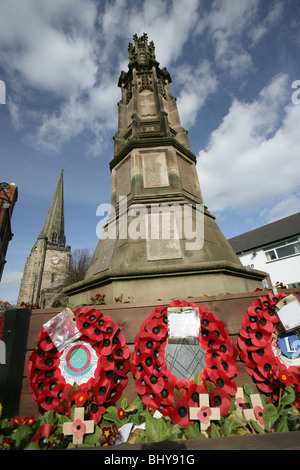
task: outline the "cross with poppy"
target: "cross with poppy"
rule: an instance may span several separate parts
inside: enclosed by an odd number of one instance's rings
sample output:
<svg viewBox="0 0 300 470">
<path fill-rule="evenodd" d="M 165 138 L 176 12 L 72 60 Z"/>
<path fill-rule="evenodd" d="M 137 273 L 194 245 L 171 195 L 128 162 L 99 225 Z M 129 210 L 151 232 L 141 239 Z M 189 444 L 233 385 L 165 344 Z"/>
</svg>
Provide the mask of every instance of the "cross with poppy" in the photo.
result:
<svg viewBox="0 0 300 470">
<path fill-rule="evenodd" d="M 74 422 L 65 422 L 63 425 L 63 435 L 73 435 L 73 444 L 78 445 L 83 443 L 83 436 L 86 434 L 90 434 L 94 432 L 94 420 L 84 421 L 84 407 L 79 407 L 75 409 L 74 416 Z"/>
<path fill-rule="evenodd" d="M 210 408 L 209 403 L 209 394 L 199 394 L 199 407 L 193 407 L 189 408 L 189 416 L 191 420 L 200 420 L 200 430 L 203 434 L 207 436 L 206 430 L 207 430 L 212 420 L 220 420 L 220 408 Z"/>
<path fill-rule="evenodd" d="M 237 387 L 237 392 L 235 396 L 235 403 L 237 407 L 238 410 L 242 412 L 246 407 L 244 397 L 243 387 Z"/>
<path fill-rule="evenodd" d="M 262 404 L 261 399 L 259 394 L 253 394 L 249 396 L 252 404 L 252 408 L 248 409 L 244 409 L 243 412 L 245 419 L 248 421 L 252 420 L 257 422 L 257 423 L 263 427 L 264 427 L 264 422 L 263 415 L 264 409 Z"/>
</svg>

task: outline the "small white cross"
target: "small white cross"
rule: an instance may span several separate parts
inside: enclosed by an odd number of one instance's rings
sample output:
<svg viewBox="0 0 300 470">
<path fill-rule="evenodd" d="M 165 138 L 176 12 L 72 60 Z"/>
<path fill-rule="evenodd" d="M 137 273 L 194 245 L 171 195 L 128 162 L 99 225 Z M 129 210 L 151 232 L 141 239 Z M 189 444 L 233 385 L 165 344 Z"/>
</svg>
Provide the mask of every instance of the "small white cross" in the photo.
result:
<svg viewBox="0 0 300 470">
<path fill-rule="evenodd" d="M 86 434 L 92 434 L 94 431 L 94 420 L 84 421 L 84 407 L 79 407 L 75 409 L 74 416 L 74 422 L 65 422 L 63 425 L 63 435 L 73 435 L 73 444 L 78 445 L 83 443 L 83 436 Z"/>
<path fill-rule="evenodd" d="M 255 412 L 255 408 L 259 406 L 259 412 L 263 412 L 263 407 L 260 396 L 259 394 L 254 394 L 249 396 L 252 404 L 252 408 L 243 410 L 244 418 L 248 421 L 252 420 L 256 422 L 261 426 L 264 427 L 264 426 L 259 420 L 256 413 Z"/>
<path fill-rule="evenodd" d="M 207 435 L 206 431 L 210 425 L 212 420 L 220 420 L 220 408 L 210 408 L 209 403 L 209 394 L 199 394 L 199 407 L 193 407 L 189 408 L 189 416 L 191 420 L 200 420 L 200 430 L 206 437 Z M 206 417 L 208 413 L 209 414 L 207 423 L 201 421 L 201 418 Z"/>
</svg>

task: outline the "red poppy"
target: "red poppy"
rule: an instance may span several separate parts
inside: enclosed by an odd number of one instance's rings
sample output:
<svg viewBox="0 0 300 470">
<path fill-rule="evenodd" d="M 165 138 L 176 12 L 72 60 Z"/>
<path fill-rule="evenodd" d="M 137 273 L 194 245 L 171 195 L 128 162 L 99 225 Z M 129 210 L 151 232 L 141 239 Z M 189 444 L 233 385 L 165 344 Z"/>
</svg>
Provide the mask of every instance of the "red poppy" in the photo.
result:
<svg viewBox="0 0 300 470">
<path fill-rule="evenodd" d="M 198 385 L 194 383 L 189 387 L 187 395 L 188 403 L 190 407 L 193 406 L 199 405 L 199 394 L 202 393 L 207 393 L 207 391 L 204 385 Z"/>
<path fill-rule="evenodd" d="M 253 366 L 253 368 L 255 368 L 258 361 L 260 361 L 262 357 L 263 357 L 270 354 L 269 349 L 270 348 L 261 348 L 259 349 L 254 350 L 256 351 L 251 351 L 251 358 Z"/>
<path fill-rule="evenodd" d="M 237 397 L 236 399 L 236 403 L 237 409 L 242 411 L 242 410 L 246 409 L 246 406 L 245 401 L 243 397 Z"/>
<path fill-rule="evenodd" d="M 156 350 L 151 355 L 144 354 L 136 358 L 137 366 L 137 379 L 140 373 L 140 377 L 142 377 L 146 374 L 150 376 L 154 374 L 157 376 L 163 376 L 166 371 L 166 367 L 162 367 L 165 365 L 163 354 L 160 354 L 160 350 Z"/>
<path fill-rule="evenodd" d="M 212 412 L 210 408 L 206 406 L 202 406 L 197 413 L 197 417 L 198 419 L 201 423 L 206 424 L 210 422 L 210 417 L 212 413 Z"/>
<path fill-rule="evenodd" d="M 147 387 L 147 383 L 143 380 L 138 379 L 138 380 L 135 381 L 135 385 L 137 393 L 141 396 L 145 395 L 147 393 L 151 393 L 151 389 L 149 389 L 148 385 Z"/>
<path fill-rule="evenodd" d="M 229 395 L 233 396 L 236 394 L 237 388 L 237 387 L 233 380 L 229 379 L 227 375 L 224 371 L 218 370 L 213 370 L 206 368 L 205 368 L 203 372 L 204 376 L 213 383 L 219 388 Z"/>
<path fill-rule="evenodd" d="M 76 438 L 77 439 L 79 439 L 84 436 L 84 435 L 86 431 L 86 426 L 84 422 L 79 418 L 72 423 L 72 424 L 71 428 L 72 432 Z"/>
<path fill-rule="evenodd" d="M 261 425 L 264 426 L 264 417 L 263 413 L 264 411 L 262 407 L 258 406 L 257 405 L 254 409 L 254 413 L 256 418 Z"/>
<path fill-rule="evenodd" d="M 165 386 L 165 382 L 163 378 L 164 377 L 158 377 L 155 375 L 148 376 L 146 373 L 144 376 L 144 380 L 145 382 L 148 386 L 150 390 L 152 389 L 155 394 L 159 394 L 164 388 Z"/>
<path fill-rule="evenodd" d="M 262 376 L 268 379 L 270 378 L 270 373 L 272 370 L 274 374 L 276 370 L 279 370 L 280 366 L 277 361 L 275 357 L 275 356 L 270 355 L 265 355 L 259 359 L 257 363 L 257 367 L 258 371 L 262 374 Z"/>
<path fill-rule="evenodd" d="M 147 392 L 142 396 L 141 397 L 146 408 L 147 407 L 148 407 L 154 410 L 157 410 L 159 407 L 161 403 L 160 397 L 156 396 L 153 392 L 148 389 L 147 388 Z"/>
<path fill-rule="evenodd" d="M 214 357 L 209 357 L 206 361 L 206 366 L 209 368 L 216 368 L 220 370 L 222 370 L 227 373 L 228 378 L 232 378 L 236 376 L 238 374 L 239 370 L 234 359 L 230 356 L 227 354 L 222 354 L 222 355 L 212 358 Z"/>
<path fill-rule="evenodd" d="M 39 427 L 39 428 L 36 434 L 33 435 L 30 441 L 30 442 L 37 443 L 41 449 L 47 445 L 47 441 L 53 429 L 53 426 L 49 424 L 44 424 Z"/>
<path fill-rule="evenodd" d="M 199 340 L 200 347 L 206 350 L 211 349 L 219 349 L 219 347 L 223 344 L 223 340 L 218 337 L 214 331 L 202 330 L 202 335 Z"/>
<path fill-rule="evenodd" d="M 159 341 L 164 340 L 168 332 L 167 325 L 163 323 L 160 319 L 155 319 L 150 320 L 152 321 L 147 323 L 147 331 L 151 333 L 151 336 L 157 341 Z"/>
<path fill-rule="evenodd" d="M 220 389 L 214 389 L 210 394 L 210 402 L 212 407 L 215 407 L 220 409 L 220 416 L 224 416 L 229 412 L 231 404 L 231 397 L 224 391 Z"/>
<path fill-rule="evenodd" d="M 251 374 L 254 379 L 257 383 L 264 383 L 268 381 L 269 379 L 269 374 L 268 372 L 266 376 L 265 374 L 263 375 L 257 368 L 253 368 L 255 369 L 252 369 Z"/>
<path fill-rule="evenodd" d="M 171 419 L 173 424 L 178 424 L 184 429 L 186 428 L 194 422 L 189 419 L 189 408 L 188 401 L 186 396 L 178 398 L 178 399 L 176 403 L 176 407 L 173 411 L 171 415 Z"/>
<path fill-rule="evenodd" d="M 106 410 L 103 406 L 99 406 L 96 402 L 92 402 L 90 406 L 90 409 L 88 413 L 88 417 L 93 420 L 94 420 L 95 424 L 99 423 L 101 420 L 103 415 L 106 411 Z"/>
<path fill-rule="evenodd" d="M 268 345 L 270 339 L 270 335 L 269 333 L 259 329 L 254 329 L 249 333 L 249 337 L 252 343 L 252 344 L 256 349 L 266 347 L 264 346 Z"/>
<path fill-rule="evenodd" d="M 209 331 L 210 332 L 214 333 L 219 339 L 223 341 L 227 339 L 227 333 L 225 329 L 224 323 L 216 319 L 215 315 L 213 321 L 209 321 L 206 319 L 207 321 L 203 320 L 202 323 L 202 328 Z M 203 326 L 203 324 L 207 324 L 207 322 L 209 323 L 208 326 Z"/>
<path fill-rule="evenodd" d="M 154 336 L 154 335 L 148 332 L 141 332 L 139 335 L 140 342 L 139 345 L 139 349 L 142 355 L 143 354 L 147 355 L 151 355 L 155 352 L 154 351 L 159 349 L 160 347 L 160 343 Z"/>
<path fill-rule="evenodd" d="M 261 392 L 265 394 L 270 394 L 275 392 L 275 394 L 277 389 L 278 391 L 278 387 L 275 384 L 270 381 L 267 381 L 263 382 L 257 382 L 257 387 L 260 391 Z"/>
<path fill-rule="evenodd" d="M 223 341 L 222 343 L 217 350 L 220 354 L 229 354 L 235 361 L 238 355 L 238 351 L 234 344 L 233 343 L 230 337 L 228 336 L 226 341 Z"/>
</svg>

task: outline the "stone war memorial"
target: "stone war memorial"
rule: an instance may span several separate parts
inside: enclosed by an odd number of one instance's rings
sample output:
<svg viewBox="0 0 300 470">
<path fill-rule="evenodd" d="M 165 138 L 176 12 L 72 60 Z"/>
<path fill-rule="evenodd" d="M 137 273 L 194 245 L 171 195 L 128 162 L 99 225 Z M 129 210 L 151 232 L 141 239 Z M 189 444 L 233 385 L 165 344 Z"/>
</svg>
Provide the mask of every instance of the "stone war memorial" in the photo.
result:
<svg viewBox="0 0 300 470">
<path fill-rule="evenodd" d="M 65 290 L 73 304 L 83 303 L 99 292 L 106 295 L 107 302 L 111 302 L 122 293 L 138 302 L 143 301 L 167 300 L 178 297 L 178 291 L 182 297 L 197 296 L 205 293 L 214 294 L 251 291 L 260 286 L 266 274 L 243 266 L 217 225 L 215 218 L 204 204 L 196 169 L 196 157 L 190 149 L 186 130 L 181 126 L 175 97 L 170 92 L 171 77 L 166 68 L 160 68 L 155 56 L 154 42 L 149 42 L 145 33 L 141 38 L 134 36 L 134 45 L 130 42 L 128 72 L 121 71 L 118 85 L 121 89 L 121 99 L 118 104 L 119 120 L 118 130 L 114 137 L 114 156 L 110 163 L 112 181 L 111 198 L 112 211 L 103 232 L 84 280 L 69 287 Z"/>
<path fill-rule="evenodd" d="M 45 294 L 44 308 L 20 307 L 7 311 L 0 319 L 0 449 L 13 450 L 91 449 L 104 451 L 96 456 L 104 464 L 140 466 L 145 464 L 201 464 L 201 450 L 236 449 L 300 450 L 300 287 L 290 291 L 283 287 L 261 288 L 267 273 L 244 267 L 226 239 L 203 201 L 196 166 L 196 157 L 190 149 L 186 130 L 181 126 L 175 98 L 170 91 L 171 76 L 165 68 L 160 68 L 156 58 L 154 44 L 144 35 L 134 37 L 128 48 L 129 55 L 128 72 L 122 71 L 118 82 L 121 92 L 118 129 L 114 137 L 114 154 L 110 163 L 111 177 L 111 204 L 97 207 L 97 215 L 108 218 L 97 229 L 99 240 L 84 280 L 63 288 L 70 301 L 65 307 L 49 308 L 46 302 L 53 290 L 46 282 L 55 267 L 64 270 L 63 256 L 68 259 L 70 249 L 66 245 L 63 221 L 63 182 L 61 177 L 43 229 L 27 262 L 21 294 L 25 299 L 37 261 L 43 259 L 45 268 L 39 279 L 39 290 Z M 114 300 L 122 294 L 132 302 Z"/>
</svg>

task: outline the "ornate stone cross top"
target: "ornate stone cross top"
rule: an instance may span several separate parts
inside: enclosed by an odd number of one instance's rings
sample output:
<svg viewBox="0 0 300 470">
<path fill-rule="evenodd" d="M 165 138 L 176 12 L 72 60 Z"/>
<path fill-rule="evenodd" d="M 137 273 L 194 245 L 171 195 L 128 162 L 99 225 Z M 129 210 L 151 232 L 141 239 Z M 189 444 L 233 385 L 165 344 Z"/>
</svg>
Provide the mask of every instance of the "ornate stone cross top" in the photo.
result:
<svg viewBox="0 0 300 470">
<path fill-rule="evenodd" d="M 92 434 L 94 431 L 94 420 L 84 421 L 84 408 L 80 407 L 75 409 L 74 418 L 74 422 L 65 422 L 63 425 L 63 431 L 64 435 L 73 435 L 73 444 L 78 445 L 83 443 L 83 436 L 86 434 Z"/>
<path fill-rule="evenodd" d="M 189 408 L 189 416 L 191 420 L 200 420 L 200 430 L 203 434 L 207 436 L 206 431 L 210 425 L 212 420 L 220 420 L 220 408 L 210 408 L 209 403 L 209 394 L 199 394 L 199 408 L 195 407 Z"/>
</svg>

